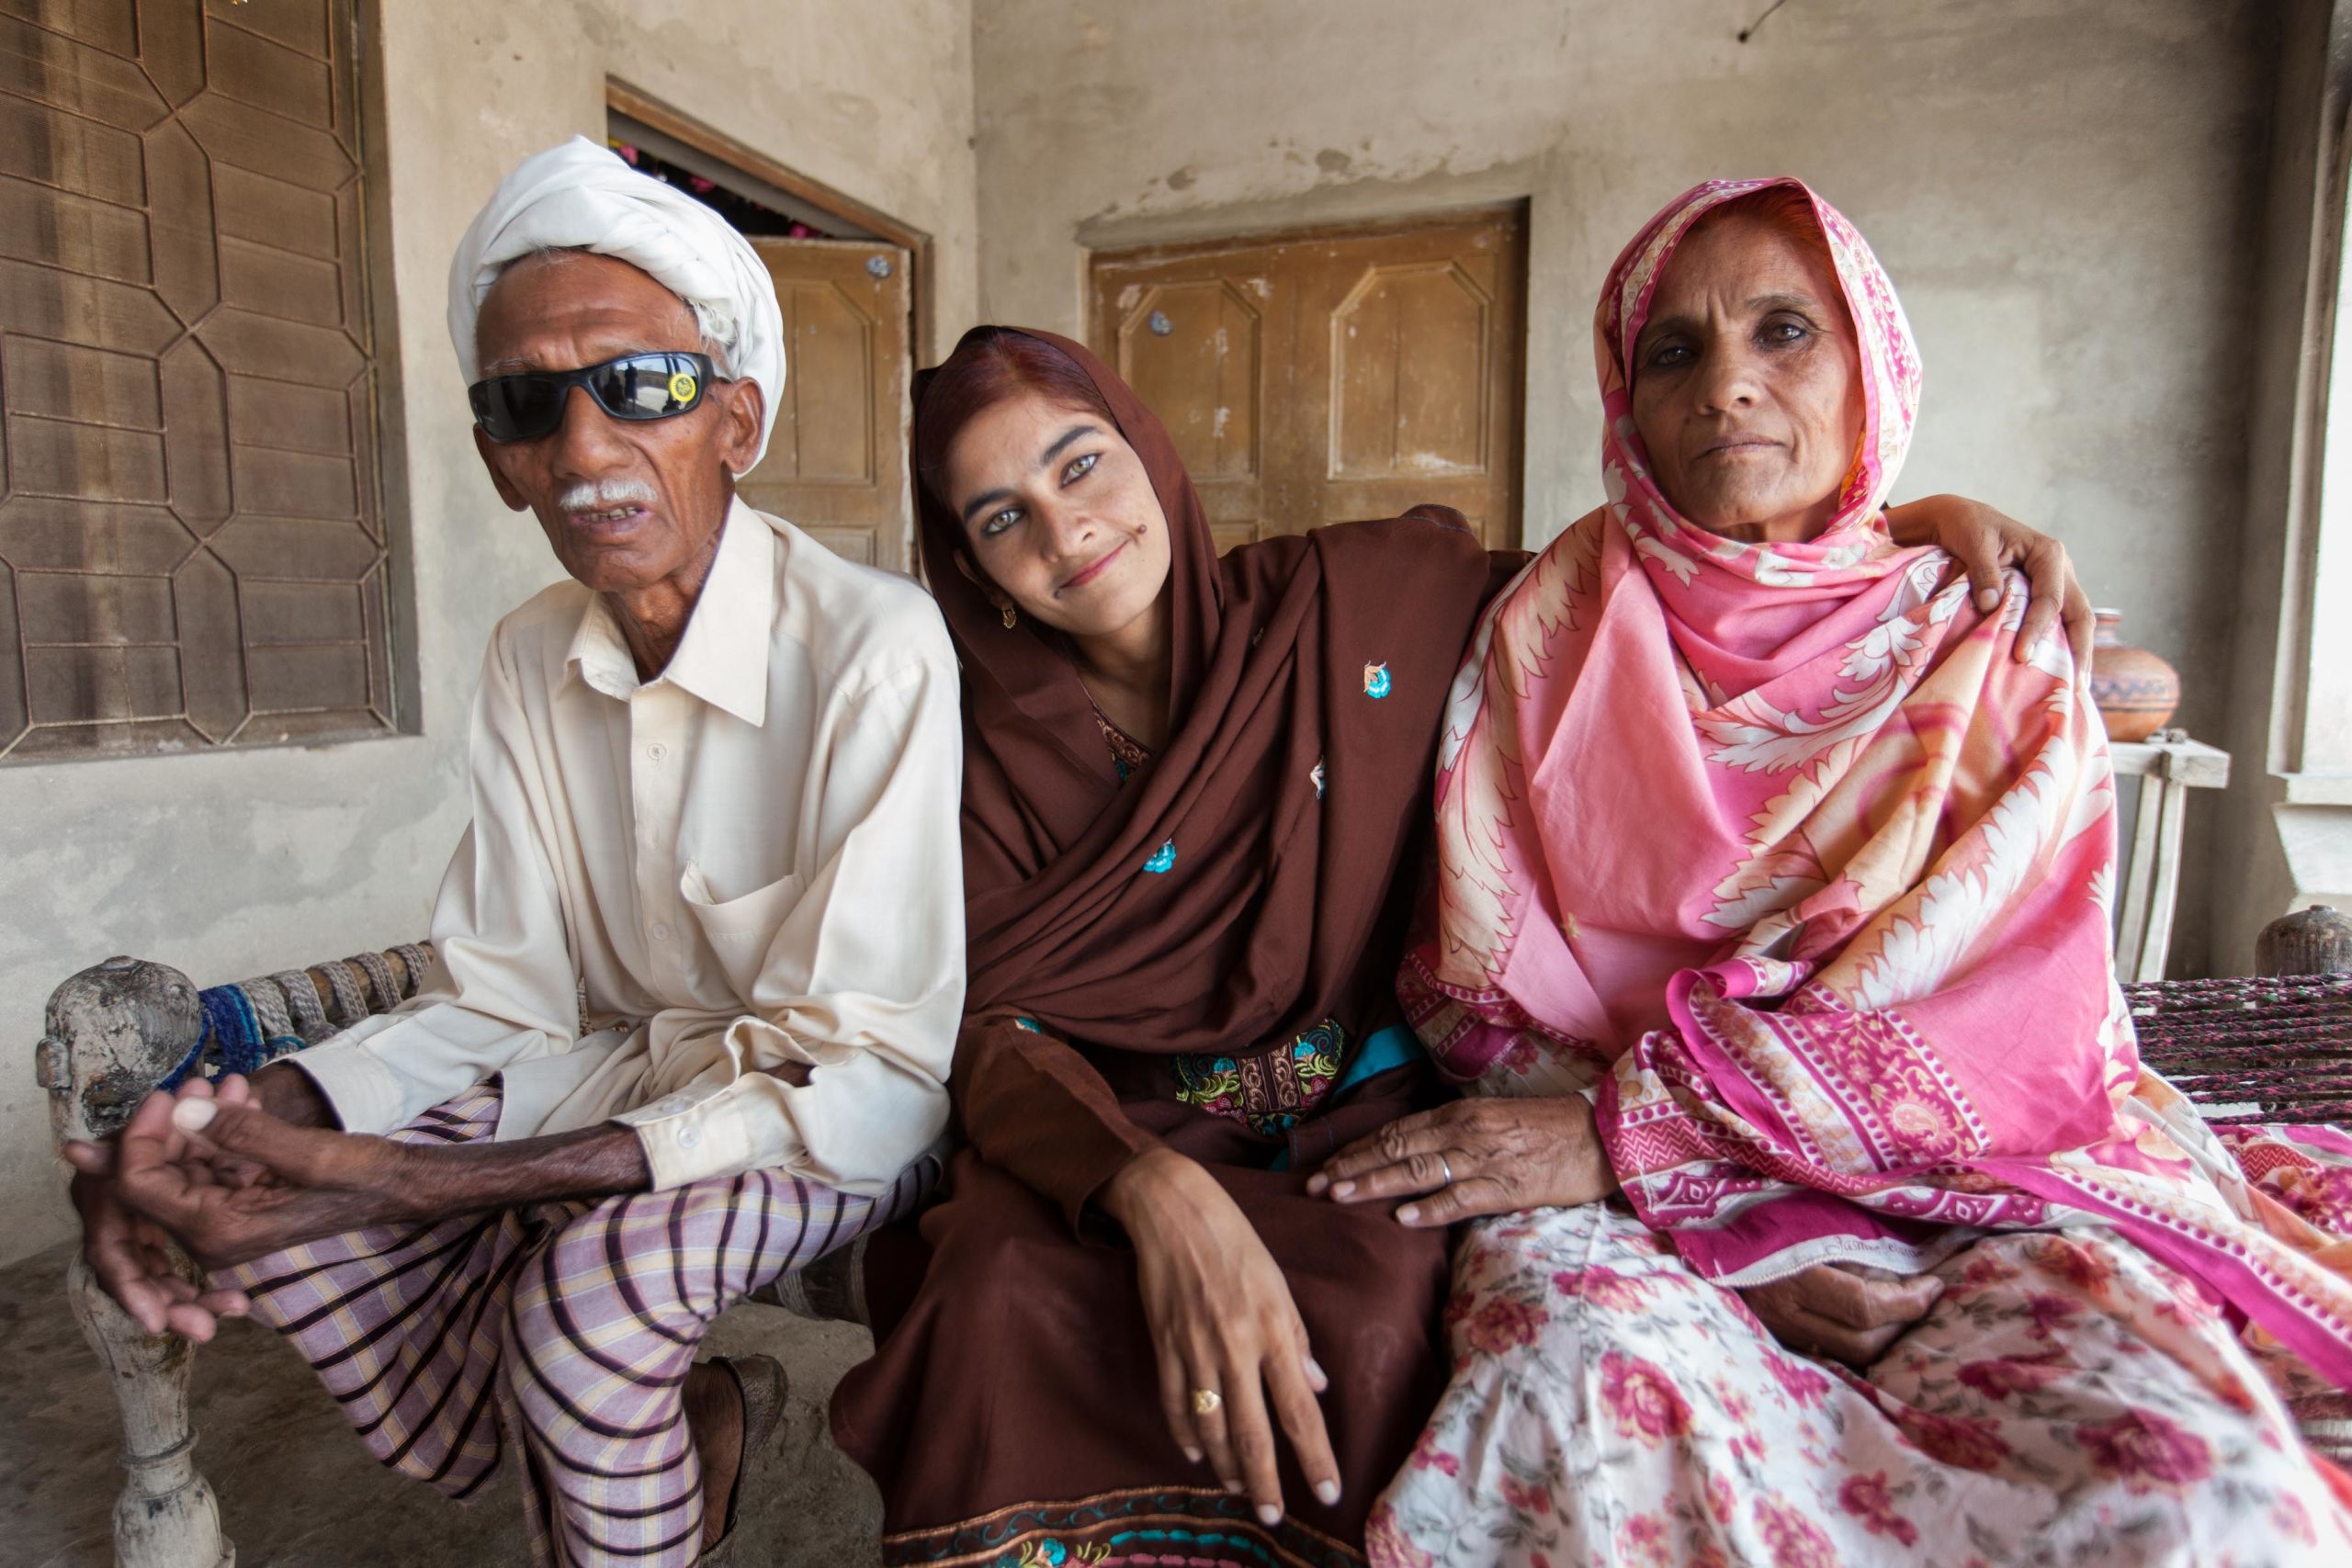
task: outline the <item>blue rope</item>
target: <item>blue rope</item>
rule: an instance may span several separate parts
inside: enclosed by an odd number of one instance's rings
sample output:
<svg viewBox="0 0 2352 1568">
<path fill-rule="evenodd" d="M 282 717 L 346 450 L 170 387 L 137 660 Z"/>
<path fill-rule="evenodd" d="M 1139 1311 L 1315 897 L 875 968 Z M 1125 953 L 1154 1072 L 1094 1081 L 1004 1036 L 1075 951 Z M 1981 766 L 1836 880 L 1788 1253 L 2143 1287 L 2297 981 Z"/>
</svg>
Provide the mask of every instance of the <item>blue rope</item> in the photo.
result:
<svg viewBox="0 0 2352 1568">
<path fill-rule="evenodd" d="M 182 1084 L 203 1055 L 209 1038 L 209 1032 L 201 1035 L 180 1063 L 157 1084 L 158 1089 L 167 1092 L 175 1090 Z"/>
<path fill-rule="evenodd" d="M 208 1029 L 218 1050 L 207 1055 L 220 1064 L 216 1077 L 228 1073 L 248 1074 L 260 1065 L 265 1049 L 262 1027 L 249 999 L 234 985 L 209 988 L 199 995 L 205 1008 Z"/>
<path fill-rule="evenodd" d="M 249 1076 L 271 1060 L 288 1052 L 303 1049 L 304 1042 L 293 1035 L 268 1036 L 249 998 L 241 987 L 233 985 L 207 988 L 198 993 L 204 1023 L 198 1040 L 185 1058 L 157 1086 L 167 1091 L 175 1089 L 201 1066 L 207 1078 L 215 1080 L 230 1073 Z"/>
</svg>

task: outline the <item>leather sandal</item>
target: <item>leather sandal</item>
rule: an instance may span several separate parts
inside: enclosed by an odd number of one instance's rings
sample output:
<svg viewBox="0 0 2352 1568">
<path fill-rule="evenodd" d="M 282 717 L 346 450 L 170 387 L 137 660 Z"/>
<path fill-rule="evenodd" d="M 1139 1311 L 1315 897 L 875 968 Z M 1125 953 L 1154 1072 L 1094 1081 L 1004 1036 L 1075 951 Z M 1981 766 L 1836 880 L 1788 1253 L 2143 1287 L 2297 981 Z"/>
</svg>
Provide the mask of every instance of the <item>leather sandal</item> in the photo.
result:
<svg viewBox="0 0 2352 1568">
<path fill-rule="evenodd" d="M 754 1457 L 763 1450 L 779 1425 L 789 1383 L 781 1364 L 773 1357 L 763 1354 L 735 1359 L 713 1357 L 709 1364 L 724 1369 L 736 1382 L 742 1409 L 742 1429 L 736 1472 L 718 1540 L 697 1560 L 707 1568 L 723 1568 L 734 1539 L 740 1508 Z"/>
</svg>

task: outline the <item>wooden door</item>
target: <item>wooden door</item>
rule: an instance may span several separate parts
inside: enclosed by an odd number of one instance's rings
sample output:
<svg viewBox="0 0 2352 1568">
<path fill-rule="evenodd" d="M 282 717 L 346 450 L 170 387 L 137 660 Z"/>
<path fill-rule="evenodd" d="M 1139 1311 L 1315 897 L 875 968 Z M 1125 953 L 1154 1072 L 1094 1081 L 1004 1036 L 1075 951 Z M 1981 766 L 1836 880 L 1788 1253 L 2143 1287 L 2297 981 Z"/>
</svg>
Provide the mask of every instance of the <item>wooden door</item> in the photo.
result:
<svg viewBox="0 0 2352 1568">
<path fill-rule="evenodd" d="M 1524 220 L 1516 207 L 1412 224 L 1096 254 L 1091 266 L 1091 342 L 1167 423 L 1202 496 L 1220 547 L 1335 522 L 1393 515 L 1422 501 L 1456 507 L 1495 548 L 1519 544 L 1524 269 Z"/>
<path fill-rule="evenodd" d="M 749 504 L 786 519 L 849 559 L 900 571 L 910 570 L 911 498 L 909 484 L 907 423 L 911 367 L 908 252 L 883 242 L 752 240 L 775 281 L 784 318 L 787 365 L 786 383 L 767 455 L 739 486 Z"/>
</svg>

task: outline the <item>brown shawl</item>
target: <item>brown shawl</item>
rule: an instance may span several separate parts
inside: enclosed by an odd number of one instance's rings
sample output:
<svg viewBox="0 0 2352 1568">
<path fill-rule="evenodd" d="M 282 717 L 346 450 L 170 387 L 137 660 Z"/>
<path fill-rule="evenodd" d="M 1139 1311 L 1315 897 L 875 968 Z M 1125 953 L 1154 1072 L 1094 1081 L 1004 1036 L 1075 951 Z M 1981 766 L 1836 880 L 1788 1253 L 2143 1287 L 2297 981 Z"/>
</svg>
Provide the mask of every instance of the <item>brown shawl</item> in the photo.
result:
<svg viewBox="0 0 2352 1568">
<path fill-rule="evenodd" d="M 1389 1016 L 1397 875 L 1423 838 L 1433 752 L 1446 693 L 1482 604 L 1514 560 L 1490 557 L 1455 513 L 1438 508 L 1241 547 L 1218 560 L 1198 497 L 1164 427 L 1123 382 L 1080 344 L 1036 332 L 1086 370 L 1144 464 L 1170 527 L 1174 639 L 1170 737 L 1148 767 L 1122 785 L 1068 650 L 1025 618 L 1012 629 L 955 563 L 966 536 L 948 508 L 922 493 L 920 528 L 925 570 L 959 651 L 966 684 L 965 846 L 969 990 L 952 1084 L 965 1130 L 985 1157 L 1062 1202 L 1073 1219 L 1093 1189 L 1157 1140 L 1124 1115 L 1101 1069 L 1106 1056 L 1271 1052 L 1329 1018 L 1355 1042 Z M 930 372 L 915 384 L 918 426 Z"/>
</svg>

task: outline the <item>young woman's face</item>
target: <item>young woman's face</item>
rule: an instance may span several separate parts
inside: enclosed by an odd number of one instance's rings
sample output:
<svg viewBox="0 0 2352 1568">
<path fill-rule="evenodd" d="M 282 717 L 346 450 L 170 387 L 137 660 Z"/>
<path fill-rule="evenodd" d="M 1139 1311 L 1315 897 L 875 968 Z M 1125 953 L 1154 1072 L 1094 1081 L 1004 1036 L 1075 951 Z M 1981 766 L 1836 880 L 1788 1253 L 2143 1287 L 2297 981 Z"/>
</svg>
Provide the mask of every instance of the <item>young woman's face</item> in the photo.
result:
<svg viewBox="0 0 2352 1568">
<path fill-rule="evenodd" d="M 1103 637 L 1125 630 L 1149 611 L 1170 577 L 1170 547 L 1167 520 L 1140 459 L 1112 424 L 1091 411 L 1023 392 L 997 402 L 969 421 L 949 446 L 944 462 L 944 491 L 964 529 L 971 561 L 991 601 L 1079 638 Z"/>
<path fill-rule="evenodd" d="M 1855 455 L 1864 414 L 1858 344 L 1841 290 L 1826 255 L 1757 219 L 1741 214 L 1701 227 L 1675 252 L 1657 283 L 1650 312 L 1631 355 L 1633 412 L 1659 490 L 1684 517 L 1707 529 L 1785 540 L 1807 537 L 1834 518 L 1838 493 Z"/>
</svg>

